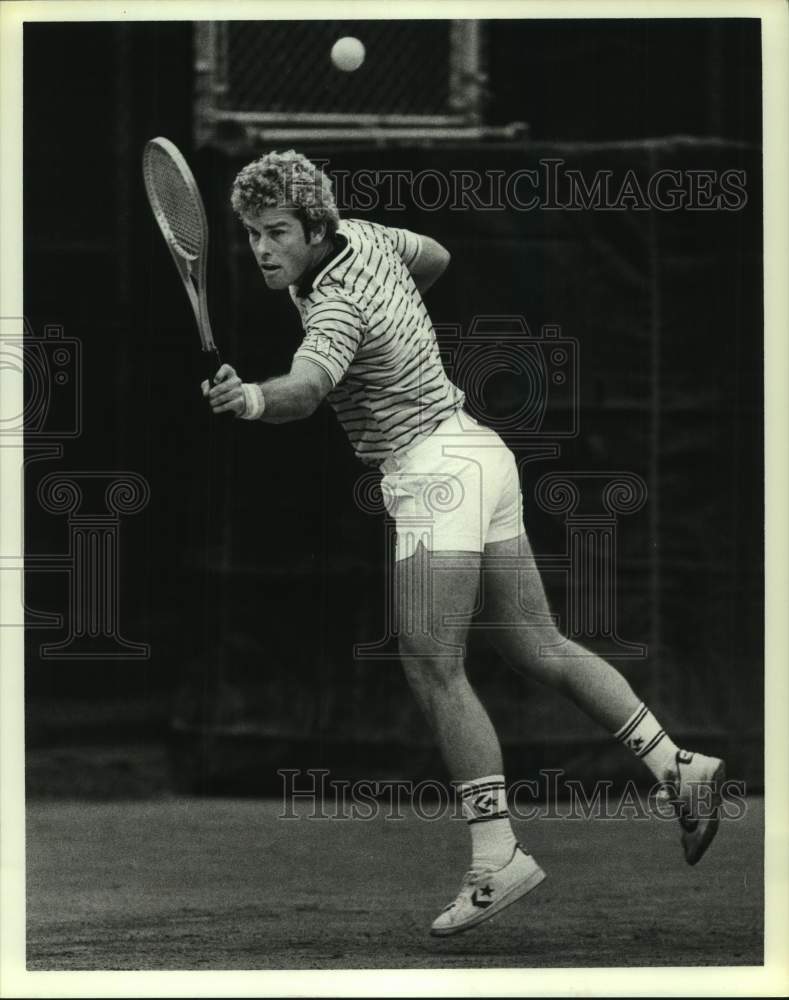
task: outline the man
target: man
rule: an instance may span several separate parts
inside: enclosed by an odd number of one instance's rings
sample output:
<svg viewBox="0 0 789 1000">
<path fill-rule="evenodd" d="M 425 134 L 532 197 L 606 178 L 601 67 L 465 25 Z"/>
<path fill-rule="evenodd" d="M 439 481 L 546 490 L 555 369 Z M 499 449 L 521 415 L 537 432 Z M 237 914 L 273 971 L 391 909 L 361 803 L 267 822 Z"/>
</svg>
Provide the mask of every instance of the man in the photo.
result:
<svg viewBox="0 0 789 1000">
<path fill-rule="evenodd" d="M 500 745 L 489 717 L 468 682 L 463 661 L 468 626 L 484 579 L 485 612 L 497 650 L 512 667 L 561 691 L 635 753 L 664 786 L 679 818 L 685 859 L 695 865 L 717 832 L 723 761 L 678 749 L 618 671 L 599 657 L 561 636 L 556 629 L 523 527 L 521 491 L 514 457 L 498 436 L 463 412 L 464 395 L 446 376 L 422 296 L 445 270 L 451 255 L 431 238 L 359 220 L 340 221 L 328 177 L 298 153 L 270 153 L 244 168 L 233 183 L 232 204 L 248 232 L 250 247 L 268 288 L 289 290 L 305 331 L 289 373 L 260 383 L 244 383 L 227 364 L 202 389 L 214 413 L 232 412 L 239 418 L 277 423 L 308 417 L 325 398 L 331 403 L 359 458 L 383 471 L 382 491 L 397 528 L 395 566 L 399 648 L 408 681 L 434 732 L 469 825 L 473 860 L 456 899 L 433 921 L 433 935 L 452 935 L 488 918 L 538 885 L 545 876 L 535 859 L 515 840 L 508 813 Z M 699 809 L 698 788 L 709 793 L 707 810 Z"/>
</svg>

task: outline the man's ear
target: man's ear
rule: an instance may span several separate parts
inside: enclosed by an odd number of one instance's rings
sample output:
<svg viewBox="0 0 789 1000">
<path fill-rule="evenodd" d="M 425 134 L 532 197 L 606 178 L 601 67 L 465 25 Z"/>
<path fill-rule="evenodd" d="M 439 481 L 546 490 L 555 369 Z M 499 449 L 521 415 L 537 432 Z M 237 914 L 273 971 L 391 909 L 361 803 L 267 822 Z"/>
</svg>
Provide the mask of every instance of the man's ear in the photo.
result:
<svg viewBox="0 0 789 1000">
<path fill-rule="evenodd" d="M 322 242 L 326 235 L 326 223 L 319 223 L 310 229 L 309 240 L 310 245 L 316 245 Z"/>
</svg>

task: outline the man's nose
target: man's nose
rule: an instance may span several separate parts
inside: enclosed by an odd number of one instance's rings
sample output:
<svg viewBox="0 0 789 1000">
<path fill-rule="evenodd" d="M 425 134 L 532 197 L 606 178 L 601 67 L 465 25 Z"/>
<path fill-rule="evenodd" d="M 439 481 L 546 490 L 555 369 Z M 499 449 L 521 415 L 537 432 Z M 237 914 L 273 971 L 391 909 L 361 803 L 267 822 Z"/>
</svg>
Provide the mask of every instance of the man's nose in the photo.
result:
<svg viewBox="0 0 789 1000">
<path fill-rule="evenodd" d="M 264 236 L 260 236 L 256 242 L 255 247 L 255 254 L 258 260 L 260 261 L 268 257 L 269 251 L 268 243 Z"/>
</svg>

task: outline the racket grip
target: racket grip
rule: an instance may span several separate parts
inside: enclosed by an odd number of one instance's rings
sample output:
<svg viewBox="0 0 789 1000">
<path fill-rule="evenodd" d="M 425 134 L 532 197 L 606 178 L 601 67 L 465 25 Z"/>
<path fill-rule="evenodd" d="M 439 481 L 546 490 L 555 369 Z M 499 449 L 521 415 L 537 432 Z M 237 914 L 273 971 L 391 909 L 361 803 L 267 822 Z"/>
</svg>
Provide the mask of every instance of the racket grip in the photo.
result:
<svg viewBox="0 0 789 1000">
<path fill-rule="evenodd" d="M 219 352 L 215 349 L 211 350 L 203 351 L 203 369 L 205 378 L 208 380 L 210 386 L 214 385 L 214 378 L 222 364 Z"/>
</svg>

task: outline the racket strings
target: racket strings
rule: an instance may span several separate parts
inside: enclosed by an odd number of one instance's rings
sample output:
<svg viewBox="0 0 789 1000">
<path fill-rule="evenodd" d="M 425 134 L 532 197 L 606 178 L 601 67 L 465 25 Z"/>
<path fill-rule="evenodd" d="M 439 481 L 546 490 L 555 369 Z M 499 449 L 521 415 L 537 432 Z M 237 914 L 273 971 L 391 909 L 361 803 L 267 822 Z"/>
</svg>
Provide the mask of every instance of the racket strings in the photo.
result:
<svg viewBox="0 0 789 1000">
<path fill-rule="evenodd" d="M 159 212 L 158 217 L 165 236 L 183 256 L 195 259 L 201 254 L 204 243 L 204 225 L 202 215 L 194 194 L 169 155 L 157 147 L 152 147 L 147 151 L 145 176 Z"/>
</svg>

